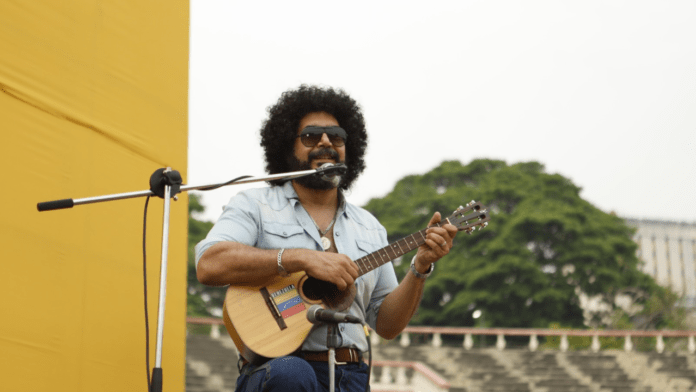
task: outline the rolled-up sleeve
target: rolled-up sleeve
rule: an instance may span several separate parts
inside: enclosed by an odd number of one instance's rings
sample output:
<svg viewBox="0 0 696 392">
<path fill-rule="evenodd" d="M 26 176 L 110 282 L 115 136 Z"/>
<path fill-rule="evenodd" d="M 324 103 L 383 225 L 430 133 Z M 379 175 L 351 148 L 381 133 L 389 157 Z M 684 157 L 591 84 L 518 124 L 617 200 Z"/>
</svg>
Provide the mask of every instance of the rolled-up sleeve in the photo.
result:
<svg viewBox="0 0 696 392">
<path fill-rule="evenodd" d="M 366 311 L 366 320 L 368 324 L 371 327 L 376 330 L 376 323 L 378 314 L 382 303 L 388 294 L 392 292 L 398 285 L 398 281 L 392 263 L 387 263 L 376 269 L 377 280 L 371 295 Z M 380 237 L 381 242 L 385 247 L 388 243 L 385 229 L 380 225 Z"/>
<path fill-rule="evenodd" d="M 204 240 L 198 243 L 195 247 L 195 261 L 197 266 L 200 259 L 206 250 L 218 242 L 227 241 L 235 242 L 251 246 L 255 246 L 258 236 L 259 228 L 258 205 L 243 192 L 231 198 L 230 202 L 226 205 L 222 214 Z"/>
</svg>

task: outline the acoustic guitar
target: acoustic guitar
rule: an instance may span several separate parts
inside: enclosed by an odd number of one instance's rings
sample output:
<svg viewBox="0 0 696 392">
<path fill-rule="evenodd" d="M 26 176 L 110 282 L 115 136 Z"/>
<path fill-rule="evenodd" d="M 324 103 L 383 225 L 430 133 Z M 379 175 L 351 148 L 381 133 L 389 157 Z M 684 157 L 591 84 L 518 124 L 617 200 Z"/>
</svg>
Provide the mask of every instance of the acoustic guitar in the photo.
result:
<svg viewBox="0 0 696 392">
<path fill-rule="evenodd" d="M 258 364 L 269 359 L 287 355 L 297 350 L 312 330 L 313 324 L 307 319 L 306 314 L 310 306 L 317 304 L 326 309 L 341 311 L 348 309 L 354 300 L 356 290 L 354 285 L 342 291 L 332 284 L 309 276 L 302 270 L 285 277 L 277 276 L 259 285 L 232 285 L 227 289 L 223 310 L 223 320 L 229 334 L 240 353 L 247 361 Z M 354 261 L 358 265 L 361 276 L 417 248 L 425 243 L 426 229 L 424 229 Z M 470 235 L 476 227 L 484 228 L 490 219 L 487 209 L 481 203 L 473 201 L 465 206 L 461 206 L 451 215 L 437 224 L 437 227 L 449 223 Z"/>
</svg>

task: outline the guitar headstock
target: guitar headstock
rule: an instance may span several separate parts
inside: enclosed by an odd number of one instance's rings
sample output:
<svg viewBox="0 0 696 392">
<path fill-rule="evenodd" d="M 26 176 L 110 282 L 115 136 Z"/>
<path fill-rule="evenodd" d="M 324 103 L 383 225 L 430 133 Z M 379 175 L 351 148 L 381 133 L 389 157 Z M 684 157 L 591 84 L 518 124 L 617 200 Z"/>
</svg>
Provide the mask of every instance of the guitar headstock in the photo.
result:
<svg viewBox="0 0 696 392">
<path fill-rule="evenodd" d="M 464 231 L 468 234 L 472 234 L 476 227 L 480 229 L 487 226 L 490 219 L 487 207 L 478 202 L 472 200 L 465 206 L 461 206 L 449 217 L 445 219 L 445 222 L 453 225 L 458 228 L 459 231 Z"/>
</svg>

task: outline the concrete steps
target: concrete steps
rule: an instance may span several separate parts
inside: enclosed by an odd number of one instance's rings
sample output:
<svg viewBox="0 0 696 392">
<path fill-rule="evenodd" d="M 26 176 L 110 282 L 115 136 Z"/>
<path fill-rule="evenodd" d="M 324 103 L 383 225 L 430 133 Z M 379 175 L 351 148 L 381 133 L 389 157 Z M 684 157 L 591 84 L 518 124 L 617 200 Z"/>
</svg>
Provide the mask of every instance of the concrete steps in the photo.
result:
<svg viewBox="0 0 696 392">
<path fill-rule="evenodd" d="M 205 335 L 187 335 L 186 371 L 186 392 L 234 392 L 239 371 L 237 367 L 238 355 L 231 340 L 227 337 L 215 339 Z"/>
<path fill-rule="evenodd" d="M 569 352 L 565 354 L 568 362 L 591 380 L 591 385 L 603 392 L 620 392 L 624 391 L 639 392 L 652 392 L 652 387 L 643 384 L 640 380 L 630 378 L 617 361 L 615 356 L 607 352 L 594 353 L 588 352 Z"/>
<path fill-rule="evenodd" d="M 500 351 L 494 348 L 476 348 L 468 351 L 460 347 L 411 346 L 404 348 L 393 342 L 373 347 L 373 359 L 421 362 L 435 371 L 451 384 L 450 392 L 675 392 L 696 391 L 696 358 L 686 353 L 652 353 L 613 351 L 604 351 L 597 353 L 585 351 L 572 352 L 542 351 L 531 352 L 526 349 L 508 349 Z M 206 335 L 188 335 L 187 340 L 187 359 L 186 392 L 233 392 L 238 375 L 236 349 L 228 335 L 215 340 Z M 376 367 L 373 371 L 373 379 L 380 379 L 383 370 Z M 410 369 L 405 371 L 408 379 L 413 375 Z"/>
</svg>

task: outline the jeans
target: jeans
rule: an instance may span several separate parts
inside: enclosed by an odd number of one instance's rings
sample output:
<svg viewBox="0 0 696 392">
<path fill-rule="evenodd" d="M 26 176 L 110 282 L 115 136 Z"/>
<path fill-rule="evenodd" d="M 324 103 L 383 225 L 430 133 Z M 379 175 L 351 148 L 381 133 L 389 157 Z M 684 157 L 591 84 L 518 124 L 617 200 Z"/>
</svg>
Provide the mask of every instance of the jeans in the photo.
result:
<svg viewBox="0 0 696 392">
<path fill-rule="evenodd" d="M 329 391 L 329 371 L 327 362 L 309 362 L 295 356 L 288 356 L 273 359 L 260 366 L 248 364 L 243 367 L 237 380 L 236 392 L 258 392 L 285 391 L 320 392 Z M 360 392 L 369 391 L 366 387 L 368 376 L 368 365 L 363 362 L 335 366 L 335 392 Z"/>
</svg>

